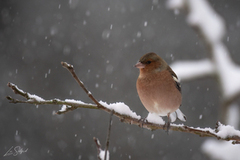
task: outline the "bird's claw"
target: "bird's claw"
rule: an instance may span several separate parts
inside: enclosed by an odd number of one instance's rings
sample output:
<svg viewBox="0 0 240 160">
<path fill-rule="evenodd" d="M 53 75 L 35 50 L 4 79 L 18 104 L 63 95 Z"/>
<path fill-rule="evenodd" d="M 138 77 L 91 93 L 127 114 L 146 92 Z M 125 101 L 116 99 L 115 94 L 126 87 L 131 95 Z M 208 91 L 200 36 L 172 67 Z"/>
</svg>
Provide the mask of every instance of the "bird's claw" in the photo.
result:
<svg viewBox="0 0 240 160">
<path fill-rule="evenodd" d="M 164 124 L 163 128 L 165 131 L 165 127 L 166 129 L 167 134 L 169 134 L 170 124 L 169 120 L 168 122 Z"/>
<path fill-rule="evenodd" d="M 147 123 L 148 122 L 146 118 L 141 118 L 137 121 L 139 122 L 139 127 L 141 127 L 142 128 L 144 123 Z"/>
</svg>

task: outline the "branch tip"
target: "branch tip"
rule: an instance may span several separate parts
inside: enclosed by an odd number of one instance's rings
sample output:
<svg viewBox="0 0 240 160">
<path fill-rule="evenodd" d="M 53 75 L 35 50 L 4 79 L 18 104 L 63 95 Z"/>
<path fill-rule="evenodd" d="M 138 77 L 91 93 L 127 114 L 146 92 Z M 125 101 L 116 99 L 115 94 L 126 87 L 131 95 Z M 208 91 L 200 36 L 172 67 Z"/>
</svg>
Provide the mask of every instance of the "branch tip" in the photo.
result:
<svg viewBox="0 0 240 160">
<path fill-rule="evenodd" d="M 64 68 L 69 69 L 73 69 L 73 65 L 69 64 L 66 62 L 61 62 L 61 64 Z"/>
<path fill-rule="evenodd" d="M 9 96 L 6 96 L 7 99 L 11 101 L 12 99 L 13 101 L 13 98 Z"/>
<path fill-rule="evenodd" d="M 68 70 L 72 75 L 75 80 L 76 80 L 79 85 L 85 92 L 94 103 L 100 108 L 104 107 L 93 97 L 93 96 L 90 91 L 88 91 L 81 80 L 79 79 L 74 70 L 73 65 L 69 64 L 66 62 L 61 62 L 62 66 Z"/>
<path fill-rule="evenodd" d="M 10 87 L 11 83 L 9 82 L 8 81 L 7 86 Z"/>
</svg>

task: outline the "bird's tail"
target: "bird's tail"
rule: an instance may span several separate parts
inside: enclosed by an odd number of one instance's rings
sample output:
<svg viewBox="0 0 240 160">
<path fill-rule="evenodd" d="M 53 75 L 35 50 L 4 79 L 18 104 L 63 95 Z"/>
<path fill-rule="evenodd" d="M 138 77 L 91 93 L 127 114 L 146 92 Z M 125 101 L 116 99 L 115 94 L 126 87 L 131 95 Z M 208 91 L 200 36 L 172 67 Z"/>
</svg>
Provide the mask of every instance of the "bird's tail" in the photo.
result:
<svg viewBox="0 0 240 160">
<path fill-rule="evenodd" d="M 176 119 L 178 119 L 184 122 L 186 121 L 186 116 L 182 113 L 180 109 L 177 109 L 176 111 L 170 114 L 171 123 L 172 122 L 176 121 Z"/>
</svg>

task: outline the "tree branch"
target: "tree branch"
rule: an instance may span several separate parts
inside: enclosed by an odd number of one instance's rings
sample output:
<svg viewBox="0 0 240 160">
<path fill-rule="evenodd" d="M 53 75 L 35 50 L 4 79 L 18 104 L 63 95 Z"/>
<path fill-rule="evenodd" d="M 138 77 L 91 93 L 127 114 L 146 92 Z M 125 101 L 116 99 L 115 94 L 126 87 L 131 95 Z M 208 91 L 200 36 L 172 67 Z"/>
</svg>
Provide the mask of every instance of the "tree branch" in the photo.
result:
<svg viewBox="0 0 240 160">
<path fill-rule="evenodd" d="M 9 103 L 25 103 L 39 105 L 48 104 L 59 105 L 59 104 L 63 105 L 62 109 L 57 112 L 57 114 L 61 114 L 66 113 L 70 111 L 72 111 L 78 108 L 82 108 L 97 109 L 103 110 L 114 115 L 120 119 L 120 121 L 126 123 L 139 126 L 140 127 L 151 130 L 164 129 L 164 124 L 159 124 L 147 121 L 141 121 L 141 117 L 139 116 L 132 116 L 133 113 L 136 114 L 130 110 L 129 114 L 119 112 L 117 108 L 111 105 L 107 105 L 99 103 L 85 87 L 83 84 L 76 75 L 73 69 L 72 65 L 70 65 L 64 62 L 62 62 L 62 64 L 66 69 L 65 65 L 67 65 L 68 70 L 70 71 L 75 79 L 84 90 L 89 96 L 96 104 L 90 104 L 82 102 L 83 101 L 69 100 L 67 99 L 63 101 L 58 99 L 46 100 L 36 95 L 33 95 L 18 88 L 15 84 L 10 83 L 6 84 L 12 89 L 15 94 L 18 94 L 27 99 L 26 101 L 23 101 L 15 99 L 7 95 L 7 99 L 11 102 Z M 225 131 L 221 128 L 225 128 L 224 127 L 221 123 L 217 123 L 217 125 L 216 129 L 206 128 L 202 128 L 196 127 L 198 128 L 191 127 L 184 125 L 171 124 L 169 130 L 182 132 L 195 134 L 200 136 L 201 137 L 214 137 L 221 140 L 232 141 L 233 144 L 240 144 L 240 131 L 234 130 L 232 126 L 231 130 L 232 128 L 233 132 L 229 135 L 223 135 L 218 133 Z M 229 126 L 225 126 L 226 127 L 231 127 Z"/>
<path fill-rule="evenodd" d="M 80 101 L 70 100 L 63 100 L 57 99 L 45 100 L 40 97 L 36 95 L 33 95 L 29 93 L 25 92 L 17 87 L 16 85 L 12 83 L 8 83 L 7 86 L 11 88 L 15 94 L 18 94 L 22 96 L 28 100 L 26 101 L 24 101 L 12 98 L 11 96 L 7 96 L 6 98 L 8 99 L 10 103 L 23 103 L 39 105 L 66 105 L 65 110 L 60 110 L 55 114 L 61 114 L 65 113 L 69 111 L 72 111 L 78 108 L 79 108 L 98 109 L 97 105 L 94 104 L 84 103 Z"/>
<path fill-rule="evenodd" d="M 108 159 L 107 158 L 107 154 L 109 145 L 110 135 L 112 123 L 113 110 L 110 115 L 109 124 L 108 132 L 106 141 L 105 152 L 104 160 Z"/>
<path fill-rule="evenodd" d="M 100 142 L 96 137 L 93 137 L 93 139 L 96 145 L 98 154 L 97 155 L 98 159 L 101 160 L 102 160 L 100 156 L 100 154 L 102 150 Z"/>
<path fill-rule="evenodd" d="M 74 70 L 73 65 L 69 64 L 66 62 L 61 62 L 62 66 L 68 70 L 72 75 L 73 77 L 85 92 L 94 103 L 99 107 L 103 106 L 93 97 L 93 96 L 90 91 L 87 90 L 83 83 L 77 76 Z"/>
<path fill-rule="evenodd" d="M 97 138 L 93 137 L 93 139 L 96 145 L 98 153 L 97 156 L 99 160 L 109 160 L 109 152 L 108 151 L 104 151 L 101 146 L 100 142 Z"/>
</svg>

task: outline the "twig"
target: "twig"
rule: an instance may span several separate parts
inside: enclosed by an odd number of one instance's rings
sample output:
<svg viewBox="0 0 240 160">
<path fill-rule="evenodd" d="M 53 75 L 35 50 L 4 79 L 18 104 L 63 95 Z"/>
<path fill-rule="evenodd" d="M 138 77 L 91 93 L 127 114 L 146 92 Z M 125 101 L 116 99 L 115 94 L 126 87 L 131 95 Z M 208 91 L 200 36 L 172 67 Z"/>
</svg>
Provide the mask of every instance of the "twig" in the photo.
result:
<svg viewBox="0 0 240 160">
<path fill-rule="evenodd" d="M 18 94 L 26 98 L 27 100 L 30 99 L 28 94 L 26 93 L 28 92 L 25 92 L 20 89 L 15 85 L 12 83 L 7 83 L 7 86 L 11 88 L 15 94 Z M 10 96 L 7 96 L 7 99 L 12 100 Z"/>
<path fill-rule="evenodd" d="M 40 97 L 36 95 L 33 95 L 20 89 L 14 84 L 9 82 L 7 85 L 7 86 L 11 88 L 15 94 L 18 94 L 22 96 L 28 100 L 26 101 L 24 101 L 12 98 L 11 96 L 7 96 L 6 98 L 8 99 L 10 103 L 23 103 L 27 104 L 44 105 L 50 105 L 48 104 L 55 105 L 64 105 L 69 106 L 65 108 L 67 109 L 60 111 L 62 110 L 57 111 L 56 114 L 60 114 L 58 115 L 65 113 L 69 111 L 72 111 L 78 108 L 98 109 L 100 109 L 96 106 L 98 105 L 86 103 L 76 101 L 64 100 L 57 99 L 45 100 Z"/>
<path fill-rule="evenodd" d="M 109 147 L 110 133 L 111 132 L 112 120 L 113 112 L 112 110 L 110 116 L 109 125 L 108 132 L 106 141 L 105 152 L 104 160 L 106 160 L 107 156 L 107 152 Z"/>
<path fill-rule="evenodd" d="M 93 137 L 93 139 L 96 145 L 98 154 L 97 155 L 98 159 L 101 160 L 102 160 L 100 156 L 101 150 L 102 152 L 100 141 L 95 137 Z"/>
<path fill-rule="evenodd" d="M 87 90 L 83 83 L 77 76 L 74 70 L 73 65 L 71 65 L 66 62 L 61 62 L 62 66 L 68 70 L 72 75 L 73 77 L 82 88 L 93 102 L 99 107 L 103 107 L 102 106 L 93 96 L 90 91 Z"/>
<path fill-rule="evenodd" d="M 79 103 L 68 101 L 62 101 L 57 99 L 49 100 L 43 100 L 39 101 L 36 99 L 34 99 L 34 95 L 30 100 L 25 101 L 21 101 L 14 99 L 9 96 L 6 98 L 12 103 L 25 103 L 38 105 L 47 104 L 52 104 L 56 105 L 61 104 L 71 106 L 73 107 L 68 109 L 65 111 L 58 111 L 57 114 L 68 113 L 66 112 L 74 110 L 78 108 L 83 108 L 100 109 L 112 114 L 119 118 L 121 122 L 139 126 L 143 128 L 151 130 L 164 129 L 164 125 L 160 125 L 155 123 L 148 122 L 144 122 L 140 121 L 140 119 L 135 118 L 128 115 L 122 114 L 103 106 L 99 107 L 97 105 L 93 104 L 88 104 L 82 103 L 84 102 Z M 198 127 L 197 128 L 191 127 L 184 125 L 179 125 L 171 124 L 169 130 L 183 132 L 195 134 L 200 136 L 201 137 L 214 137 L 220 140 L 233 141 L 234 144 L 239 144 L 240 142 L 240 136 L 236 135 L 227 136 L 223 138 L 217 135 L 217 131 L 214 131 L 214 129 L 202 129 Z M 15 93 L 20 95 L 28 99 L 30 94 L 21 90 L 15 85 L 11 83 L 8 83 L 8 85 L 14 92 Z M 37 96 L 35 95 L 35 97 L 39 97 Z M 29 96 L 24 96 L 27 95 Z"/>
</svg>

